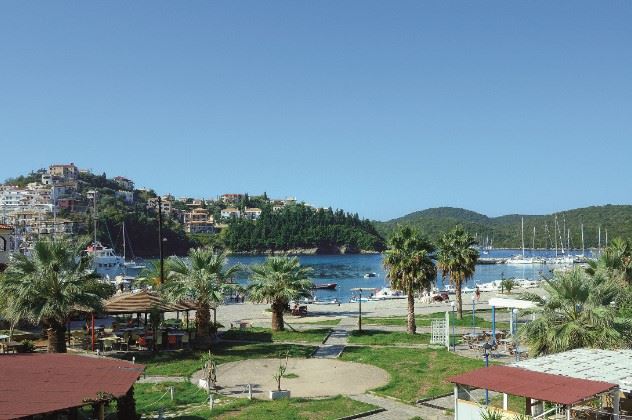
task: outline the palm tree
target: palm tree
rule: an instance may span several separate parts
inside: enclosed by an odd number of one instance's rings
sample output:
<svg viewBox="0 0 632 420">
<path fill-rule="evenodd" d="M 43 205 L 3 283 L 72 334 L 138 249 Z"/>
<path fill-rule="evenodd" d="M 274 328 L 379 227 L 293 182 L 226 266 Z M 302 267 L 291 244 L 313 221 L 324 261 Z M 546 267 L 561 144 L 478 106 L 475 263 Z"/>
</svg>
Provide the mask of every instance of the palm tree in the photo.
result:
<svg viewBox="0 0 632 420">
<path fill-rule="evenodd" d="M 165 276 L 165 282 L 160 289 L 162 294 L 169 300 L 175 302 L 186 300 L 193 300 L 196 305 L 197 343 L 200 347 L 209 348 L 211 343 L 210 328 L 210 308 L 223 300 L 225 292 L 231 288 L 231 280 L 241 269 L 240 265 L 227 266 L 227 256 L 225 252 L 216 253 L 212 248 L 198 248 L 190 250 L 186 260 L 175 257 L 169 258 L 168 270 Z"/>
<path fill-rule="evenodd" d="M 272 314 L 272 331 L 278 331 L 284 330 L 283 314 L 288 305 L 290 300 L 309 296 L 313 285 L 309 277 L 312 268 L 302 267 L 297 257 L 270 257 L 262 264 L 252 267 L 251 282 L 247 288 L 250 299 L 256 302 L 266 302 L 271 304 Z"/>
<path fill-rule="evenodd" d="M 81 251 L 86 244 L 75 245 L 63 240 L 35 242 L 31 258 L 21 254 L 16 254 L 13 261 L 9 266 L 0 284 L 0 294 L 6 297 L 11 303 L 9 310 L 16 316 L 35 323 L 42 323 L 48 334 L 48 353 L 66 353 L 66 343 L 64 337 L 66 323 L 72 313 L 78 310 L 98 311 L 101 307 L 101 299 L 110 295 L 114 291 L 110 286 L 99 282 L 96 274 L 91 268 L 91 258 Z"/>
<path fill-rule="evenodd" d="M 458 311 L 460 319 L 463 319 L 461 289 L 463 284 L 474 275 L 476 263 L 480 253 L 473 247 L 476 243 L 475 239 L 460 226 L 456 226 L 453 230 L 445 234 L 440 238 L 438 249 L 437 264 L 443 278 L 449 276 L 450 282 L 456 287 L 456 296 Z"/>
<path fill-rule="evenodd" d="M 617 323 L 616 318 L 617 308 L 615 303 L 619 294 L 625 287 L 621 280 L 602 276 L 591 277 L 580 268 L 576 268 L 569 272 L 557 274 L 553 280 L 545 279 L 544 288 L 548 295 L 547 299 L 532 293 L 523 295 L 523 299 L 532 300 L 537 306 L 534 310 L 525 311 L 526 314 L 536 313 L 536 319 L 520 327 L 520 335 L 528 344 L 532 353 L 538 355 L 560 352 L 583 347 L 611 348 L 621 346 L 623 339 L 622 333 L 630 327 L 629 322 Z"/>
<path fill-rule="evenodd" d="M 630 284 L 632 284 L 632 245 L 629 240 L 625 240 L 620 238 L 615 238 L 605 250 L 600 256 L 598 260 L 588 260 L 589 267 L 585 270 L 591 275 L 594 275 L 597 271 L 602 270 L 609 272 L 612 275 L 617 275 L 621 276 Z"/>
<path fill-rule="evenodd" d="M 430 255 L 434 252 L 434 247 L 417 231 L 409 227 L 403 227 L 398 230 L 389 241 L 389 246 L 384 261 L 384 265 L 393 288 L 404 290 L 407 294 L 408 305 L 407 324 L 407 332 L 414 335 L 416 331 L 414 300 L 414 293 L 418 290 L 428 289 L 436 279 L 437 270 Z"/>
</svg>

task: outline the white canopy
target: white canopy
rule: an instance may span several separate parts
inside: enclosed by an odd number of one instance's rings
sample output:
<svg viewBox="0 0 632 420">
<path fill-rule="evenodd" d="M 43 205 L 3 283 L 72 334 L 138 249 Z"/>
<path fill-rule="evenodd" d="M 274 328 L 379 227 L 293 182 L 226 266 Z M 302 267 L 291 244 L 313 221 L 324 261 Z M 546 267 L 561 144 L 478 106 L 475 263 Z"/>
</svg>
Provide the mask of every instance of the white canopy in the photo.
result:
<svg viewBox="0 0 632 420">
<path fill-rule="evenodd" d="M 535 303 L 530 301 L 517 299 L 505 298 L 498 297 L 494 297 L 489 299 L 489 305 L 498 308 L 510 308 L 527 309 L 536 307 Z"/>
</svg>

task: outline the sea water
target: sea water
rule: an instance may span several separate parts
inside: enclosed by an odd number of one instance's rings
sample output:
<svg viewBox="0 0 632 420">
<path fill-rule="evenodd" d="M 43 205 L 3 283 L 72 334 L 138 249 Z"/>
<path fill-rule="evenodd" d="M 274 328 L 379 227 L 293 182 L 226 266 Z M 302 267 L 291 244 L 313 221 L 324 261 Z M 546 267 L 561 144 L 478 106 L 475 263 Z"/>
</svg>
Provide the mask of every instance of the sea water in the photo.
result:
<svg viewBox="0 0 632 420">
<path fill-rule="evenodd" d="M 351 288 L 372 288 L 377 289 L 390 286 L 383 265 L 383 255 L 376 254 L 366 255 L 321 255 L 299 256 L 302 265 L 309 267 L 313 270 L 311 278 L 315 284 L 337 283 L 337 290 L 315 290 L 315 297 L 324 300 L 337 299 L 342 302 L 348 302 L 351 297 L 357 294 Z M 493 264 L 491 265 L 477 265 L 474 276 L 464 286 L 473 287 L 477 284 L 481 284 L 504 278 L 539 280 L 545 277 L 551 277 L 553 268 L 562 266 L 554 266 L 543 264 L 512 265 L 508 264 Z M 250 266 L 264 262 L 265 256 L 235 256 L 228 259 L 230 264 L 240 263 L 246 268 L 235 280 L 245 287 L 249 282 Z M 521 252 L 521 250 L 498 249 L 480 257 L 493 258 L 508 258 Z M 541 251 L 537 250 L 533 252 L 529 251 L 525 253 L 525 257 L 543 257 L 548 258 L 556 256 L 554 251 Z M 436 286 L 441 289 L 444 285 L 444 280 L 439 272 L 436 281 Z M 368 273 L 376 273 L 376 277 L 363 277 Z M 588 251 L 585 256 L 590 257 Z M 445 283 L 450 281 L 445 278 Z"/>
</svg>

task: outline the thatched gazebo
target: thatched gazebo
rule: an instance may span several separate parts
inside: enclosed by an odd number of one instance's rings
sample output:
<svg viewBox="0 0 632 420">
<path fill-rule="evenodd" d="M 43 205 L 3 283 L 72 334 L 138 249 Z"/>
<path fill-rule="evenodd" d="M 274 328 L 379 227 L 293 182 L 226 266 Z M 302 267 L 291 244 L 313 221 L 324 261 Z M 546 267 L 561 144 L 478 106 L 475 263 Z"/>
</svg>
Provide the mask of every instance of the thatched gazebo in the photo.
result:
<svg viewBox="0 0 632 420">
<path fill-rule="evenodd" d="M 186 327 L 188 331 L 189 312 L 196 309 L 193 302 L 186 301 L 179 303 L 171 303 L 167 302 L 156 292 L 145 290 L 135 292 L 128 292 L 115 295 L 103 302 L 103 306 L 102 313 L 112 315 L 136 314 L 140 325 L 140 315 L 145 313 L 145 325 L 147 325 L 147 314 L 157 311 L 161 313 L 172 312 L 178 313 L 183 312 L 186 314 Z M 92 319 L 92 345 L 93 351 L 95 342 L 94 335 L 94 313 Z"/>
</svg>

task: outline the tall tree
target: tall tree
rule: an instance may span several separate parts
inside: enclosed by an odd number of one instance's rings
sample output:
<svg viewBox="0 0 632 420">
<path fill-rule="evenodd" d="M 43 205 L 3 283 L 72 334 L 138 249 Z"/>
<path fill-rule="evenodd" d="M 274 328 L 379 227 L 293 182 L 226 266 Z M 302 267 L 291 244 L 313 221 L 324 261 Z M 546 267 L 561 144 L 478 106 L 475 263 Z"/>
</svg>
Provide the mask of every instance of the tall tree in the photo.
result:
<svg viewBox="0 0 632 420">
<path fill-rule="evenodd" d="M 535 313 L 536 319 L 520 327 L 520 335 L 528 344 L 533 355 L 550 354 L 583 347 L 612 348 L 623 344 L 623 335 L 630 327 L 630 321 L 617 322 L 616 317 L 617 311 L 616 302 L 618 296 L 625 287 L 623 279 L 597 275 L 591 277 L 578 267 L 569 272 L 557 274 L 553 280 L 547 279 L 543 287 L 548 295 L 546 299 L 534 293 L 525 294 L 522 298 L 533 301 L 537 305 L 536 309 L 524 312 L 526 314 Z"/>
<path fill-rule="evenodd" d="M 312 271 L 310 267 L 302 267 L 297 257 L 270 257 L 262 264 L 252 267 L 251 282 L 248 287 L 249 297 L 252 301 L 270 303 L 272 312 L 272 331 L 284 330 L 284 323 L 283 314 L 288 305 L 290 300 L 310 296 L 313 284 L 309 278 Z"/>
<path fill-rule="evenodd" d="M 476 243 L 474 238 L 460 226 L 456 226 L 453 230 L 449 231 L 440 238 L 438 247 L 437 264 L 443 278 L 448 276 L 451 283 L 455 286 L 458 311 L 460 319 L 463 319 L 462 304 L 462 295 L 461 291 L 463 283 L 469 279 L 474 275 L 476 263 L 480 253 L 473 247 Z"/>
<path fill-rule="evenodd" d="M 63 240 L 41 241 L 35 243 L 31 257 L 20 254 L 16 254 L 0 283 L 0 293 L 11 303 L 9 308 L 13 314 L 35 323 L 41 323 L 47 331 L 48 339 L 48 353 L 66 353 L 66 344 L 64 334 L 66 330 L 65 325 L 72 313 L 79 310 L 98 311 L 101 307 L 101 299 L 107 297 L 113 292 L 113 288 L 106 284 L 99 282 L 91 266 L 91 258 L 81 251 L 87 243 L 74 244 Z"/>
<path fill-rule="evenodd" d="M 609 272 L 613 275 L 618 275 L 623 276 L 627 283 L 632 285 L 632 245 L 629 240 L 619 238 L 615 238 L 609 244 L 597 260 L 588 260 L 589 266 L 586 271 L 592 275 L 601 270 Z"/>
<path fill-rule="evenodd" d="M 160 288 L 162 294 L 169 300 L 175 302 L 186 300 L 193 300 L 196 304 L 197 345 L 202 348 L 209 348 L 211 343 L 210 326 L 210 309 L 223 301 L 224 295 L 232 286 L 231 282 L 233 278 L 241 269 L 240 265 L 227 266 L 227 254 L 223 252 L 216 253 L 212 248 L 198 248 L 190 250 L 187 259 L 173 257 L 169 259 L 168 270 L 164 284 Z"/>
<path fill-rule="evenodd" d="M 431 257 L 434 248 L 419 232 L 409 227 L 402 227 L 394 234 L 389 242 L 389 248 L 384 259 L 384 265 L 393 288 L 405 291 L 407 295 L 408 306 L 407 319 L 407 333 L 412 334 L 416 333 L 414 292 L 430 288 L 436 278 L 437 271 Z"/>
</svg>

